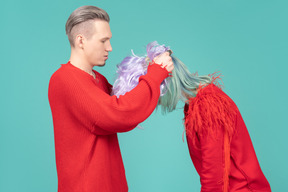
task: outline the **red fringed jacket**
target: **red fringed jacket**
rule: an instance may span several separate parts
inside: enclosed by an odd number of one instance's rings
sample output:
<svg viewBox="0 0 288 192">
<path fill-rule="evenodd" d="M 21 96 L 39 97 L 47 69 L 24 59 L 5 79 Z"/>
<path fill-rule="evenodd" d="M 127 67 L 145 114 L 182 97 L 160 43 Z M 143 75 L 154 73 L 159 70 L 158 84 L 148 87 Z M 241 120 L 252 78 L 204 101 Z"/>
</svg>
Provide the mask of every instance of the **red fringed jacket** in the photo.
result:
<svg viewBox="0 0 288 192">
<path fill-rule="evenodd" d="M 200 176 L 202 192 L 220 192 L 224 191 L 235 192 L 271 192 L 270 185 L 262 172 L 255 153 L 247 128 L 235 103 L 219 88 L 213 84 L 200 89 L 196 97 L 190 99 L 188 104 L 185 105 L 185 123 L 188 146 L 191 158 L 197 171 Z"/>
</svg>

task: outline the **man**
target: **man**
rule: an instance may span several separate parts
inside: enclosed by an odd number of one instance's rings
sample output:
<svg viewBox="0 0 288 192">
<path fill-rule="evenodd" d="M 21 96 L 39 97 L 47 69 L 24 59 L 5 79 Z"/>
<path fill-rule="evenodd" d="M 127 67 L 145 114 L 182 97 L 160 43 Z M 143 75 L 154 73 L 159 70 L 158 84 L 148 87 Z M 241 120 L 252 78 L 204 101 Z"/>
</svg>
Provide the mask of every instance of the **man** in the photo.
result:
<svg viewBox="0 0 288 192">
<path fill-rule="evenodd" d="M 141 122 L 145 120 L 153 111 L 157 104 L 160 92 L 160 84 L 167 77 L 174 67 L 170 56 L 168 52 L 164 53 L 159 56 L 149 65 L 147 74 L 140 77 L 138 86 L 128 93 L 118 98 L 115 96 L 110 96 L 111 86 L 108 82 L 105 77 L 93 69 L 94 66 L 104 66 L 109 54 L 112 50 L 110 40 L 112 36 L 109 25 L 109 15 L 103 10 L 94 6 L 84 6 L 75 10 L 68 19 L 66 25 L 66 30 L 71 46 L 71 56 L 69 62 L 61 66 L 52 76 L 50 80 L 48 95 L 53 118 L 55 141 L 56 162 L 58 178 L 58 191 L 61 192 L 93 192 L 97 191 L 102 192 L 127 192 L 128 188 L 126 180 L 125 173 L 117 137 L 117 132 L 123 132 L 130 131 Z"/>
</svg>

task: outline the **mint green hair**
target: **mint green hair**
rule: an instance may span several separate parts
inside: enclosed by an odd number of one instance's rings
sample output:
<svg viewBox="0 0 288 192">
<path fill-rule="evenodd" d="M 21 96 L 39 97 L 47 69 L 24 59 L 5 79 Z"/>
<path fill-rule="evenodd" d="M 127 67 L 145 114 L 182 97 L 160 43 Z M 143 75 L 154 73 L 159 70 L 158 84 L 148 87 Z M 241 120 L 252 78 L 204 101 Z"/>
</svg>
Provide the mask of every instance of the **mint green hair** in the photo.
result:
<svg viewBox="0 0 288 192">
<path fill-rule="evenodd" d="M 175 110 L 176 106 L 180 99 L 184 102 L 187 102 L 188 98 L 195 97 L 197 93 L 197 88 L 201 85 L 209 84 L 212 82 L 212 78 L 208 75 L 202 76 L 198 76 L 198 74 L 197 73 L 193 74 L 189 72 L 189 71 L 182 61 L 179 60 L 179 59 L 172 55 L 172 59 L 174 64 L 174 69 L 172 72 L 172 77 L 170 77 L 168 85 L 165 91 L 166 91 L 165 95 L 161 96 L 159 100 L 158 105 L 161 105 L 162 111 L 164 113 L 170 112 L 174 110 Z"/>
</svg>

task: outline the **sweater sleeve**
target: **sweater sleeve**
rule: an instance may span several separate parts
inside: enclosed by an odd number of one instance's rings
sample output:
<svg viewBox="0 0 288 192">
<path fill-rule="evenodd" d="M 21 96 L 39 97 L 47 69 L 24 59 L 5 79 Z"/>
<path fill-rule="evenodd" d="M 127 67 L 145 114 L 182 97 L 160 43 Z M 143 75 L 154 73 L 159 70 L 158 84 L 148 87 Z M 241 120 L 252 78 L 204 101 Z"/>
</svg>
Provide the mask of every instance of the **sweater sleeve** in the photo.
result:
<svg viewBox="0 0 288 192">
<path fill-rule="evenodd" d="M 85 85 L 81 80 L 74 78 L 72 73 L 70 78 L 66 76 L 61 76 L 59 75 L 50 79 L 49 92 L 57 92 L 57 94 L 53 96 L 62 101 L 67 109 L 80 123 L 86 127 L 93 133 L 99 135 L 104 135 L 113 133 L 130 131 L 147 118 L 148 118 L 155 108 L 157 104 L 160 93 L 160 83 L 169 75 L 166 69 L 162 68 L 158 65 L 153 64 L 148 67 L 147 74 L 139 78 L 139 83 L 133 90 L 118 98 L 115 96 L 111 96 L 96 86 L 90 87 Z"/>
</svg>

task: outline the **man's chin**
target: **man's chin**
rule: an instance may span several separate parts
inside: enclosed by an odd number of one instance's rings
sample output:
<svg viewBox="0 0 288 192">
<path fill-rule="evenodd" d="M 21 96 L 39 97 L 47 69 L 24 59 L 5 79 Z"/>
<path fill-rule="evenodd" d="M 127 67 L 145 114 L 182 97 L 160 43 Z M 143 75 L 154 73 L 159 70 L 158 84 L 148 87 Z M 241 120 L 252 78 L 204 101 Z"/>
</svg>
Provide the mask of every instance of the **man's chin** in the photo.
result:
<svg viewBox="0 0 288 192">
<path fill-rule="evenodd" d="M 100 67 L 104 67 L 106 63 L 107 62 L 103 62 L 105 63 L 97 64 L 94 66 Z"/>
</svg>

